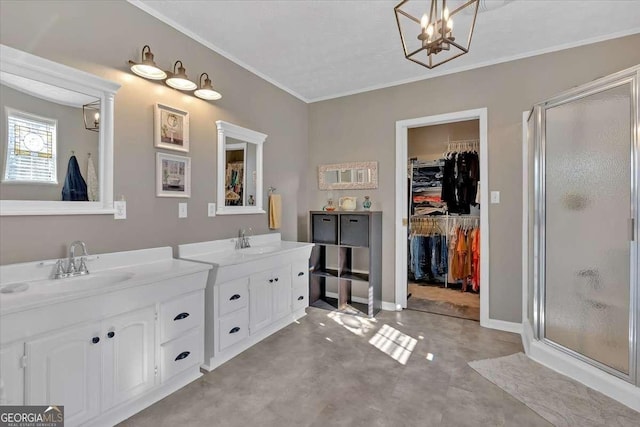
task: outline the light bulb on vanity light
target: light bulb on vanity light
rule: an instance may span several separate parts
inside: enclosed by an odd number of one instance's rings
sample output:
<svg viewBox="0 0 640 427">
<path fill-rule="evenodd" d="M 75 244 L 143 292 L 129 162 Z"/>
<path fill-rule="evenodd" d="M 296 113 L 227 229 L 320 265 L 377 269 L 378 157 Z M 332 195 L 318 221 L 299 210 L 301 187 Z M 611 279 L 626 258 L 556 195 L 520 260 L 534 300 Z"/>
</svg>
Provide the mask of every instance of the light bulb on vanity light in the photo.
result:
<svg viewBox="0 0 640 427">
<path fill-rule="evenodd" d="M 96 112 L 94 116 L 94 126 L 97 127 L 99 126 L 100 114 L 99 112 Z"/>
<path fill-rule="evenodd" d="M 179 60 L 175 62 L 172 75 L 165 81 L 167 85 L 175 89 L 185 91 L 191 91 L 197 89 L 197 85 L 193 82 L 188 79 L 185 68 L 183 66 L 182 61 Z M 177 71 L 175 70 L 178 65 Z"/>
<path fill-rule="evenodd" d="M 214 90 L 210 79 L 207 73 L 201 73 L 199 80 L 200 86 L 194 93 L 194 95 L 202 99 L 207 100 L 218 100 L 222 98 L 222 95 L 218 92 Z M 202 78 L 206 76 L 203 85 Z"/>
<path fill-rule="evenodd" d="M 145 45 L 142 50 L 142 61 L 138 63 L 131 61 L 129 61 L 131 71 L 137 75 L 147 79 L 156 80 L 162 80 L 166 78 L 167 74 L 163 70 L 156 66 L 154 59 L 153 61 L 154 56 L 150 49 L 149 45 Z"/>
</svg>

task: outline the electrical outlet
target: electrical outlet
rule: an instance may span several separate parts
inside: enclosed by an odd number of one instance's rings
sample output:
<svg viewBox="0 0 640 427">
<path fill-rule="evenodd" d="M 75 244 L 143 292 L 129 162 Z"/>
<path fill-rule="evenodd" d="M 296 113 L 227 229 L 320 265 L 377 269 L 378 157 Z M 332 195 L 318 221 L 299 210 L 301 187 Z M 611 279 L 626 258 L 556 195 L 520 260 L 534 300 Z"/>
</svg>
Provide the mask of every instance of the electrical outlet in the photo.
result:
<svg viewBox="0 0 640 427">
<path fill-rule="evenodd" d="M 216 215 L 216 204 L 214 203 L 208 203 L 208 217 L 215 217 Z"/>
<path fill-rule="evenodd" d="M 491 191 L 491 203 L 494 204 L 499 204 L 500 202 L 500 191 Z"/>
<path fill-rule="evenodd" d="M 114 219 L 117 220 L 122 219 L 126 219 L 126 201 L 122 200 L 120 201 L 115 201 L 114 204 L 115 211 L 114 215 Z"/>
<path fill-rule="evenodd" d="M 179 218 L 187 218 L 187 203 L 179 203 Z"/>
</svg>

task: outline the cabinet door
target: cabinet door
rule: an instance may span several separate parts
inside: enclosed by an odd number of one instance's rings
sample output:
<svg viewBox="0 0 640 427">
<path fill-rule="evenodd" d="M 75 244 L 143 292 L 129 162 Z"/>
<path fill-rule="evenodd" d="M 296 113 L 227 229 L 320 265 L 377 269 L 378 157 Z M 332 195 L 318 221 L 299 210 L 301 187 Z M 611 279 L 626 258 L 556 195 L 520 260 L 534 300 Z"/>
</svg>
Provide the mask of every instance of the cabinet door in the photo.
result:
<svg viewBox="0 0 640 427">
<path fill-rule="evenodd" d="M 273 313 L 273 320 L 277 320 L 291 313 L 291 297 L 292 291 L 291 270 L 291 266 L 288 266 L 272 272 L 272 276 L 273 282 L 269 283 L 272 287 Z"/>
<path fill-rule="evenodd" d="M 45 337 L 27 342 L 26 347 L 27 364 L 26 369 L 26 404 L 35 405 L 65 405 L 65 420 L 68 425 L 77 425 L 98 415 L 100 399 L 101 354 L 104 343 L 100 333 L 100 324 L 82 325 L 62 332 L 52 333 Z"/>
<path fill-rule="evenodd" d="M 145 308 L 123 314 L 103 321 L 104 356 L 103 383 L 103 410 L 135 397 L 155 386 L 155 306 Z"/>
<path fill-rule="evenodd" d="M 0 348 L 0 405 L 22 405 L 24 402 L 24 370 L 21 363 L 22 356 L 24 355 L 24 342 L 14 344 Z"/>
<path fill-rule="evenodd" d="M 254 333 L 258 331 L 271 323 L 273 310 L 272 303 L 272 285 L 273 281 L 270 284 L 269 280 L 273 280 L 271 276 L 271 271 L 257 274 L 251 276 L 249 288 L 250 294 L 250 311 L 249 315 L 250 327 L 250 333 Z"/>
</svg>

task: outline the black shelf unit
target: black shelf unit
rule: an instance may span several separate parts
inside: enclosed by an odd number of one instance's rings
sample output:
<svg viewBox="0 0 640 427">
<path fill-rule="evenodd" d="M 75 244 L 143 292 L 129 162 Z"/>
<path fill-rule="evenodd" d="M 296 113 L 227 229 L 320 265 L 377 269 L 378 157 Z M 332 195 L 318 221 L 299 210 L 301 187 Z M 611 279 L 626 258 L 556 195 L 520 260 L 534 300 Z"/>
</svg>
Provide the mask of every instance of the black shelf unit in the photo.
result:
<svg viewBox="0 0 640 427">
<path fill-rule="evenodd" d="M 310 305 L 327 309 L 336 309 L 357 314 L 363 314 L 372 317 L 380 311 L 382 303 L 382 273 L 381 269 L 382 249 L 382 211 L 310 211 L 310 229 L 311 242 L 315 243 L 310 260 L 311 266 L 309 285 Z"/>
</svg>

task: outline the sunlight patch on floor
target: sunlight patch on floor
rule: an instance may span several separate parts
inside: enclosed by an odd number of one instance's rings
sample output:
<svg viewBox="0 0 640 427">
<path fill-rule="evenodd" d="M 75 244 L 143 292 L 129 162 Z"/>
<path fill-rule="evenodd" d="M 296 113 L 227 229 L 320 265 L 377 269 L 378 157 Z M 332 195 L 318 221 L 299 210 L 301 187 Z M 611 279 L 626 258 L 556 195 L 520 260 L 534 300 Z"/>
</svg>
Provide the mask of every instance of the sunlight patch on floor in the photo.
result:
<svg viewBox="0 0 640 427">
<path fill-rule="evenodd" d="M 375 318 L 367 318 L 343 313 L 336 311 L 334 311 L 327 314 L 328 317 L 341 326 L 358 336 L 364 337 L 370 330 L 374 328 L 376 322 L 377 322 Z"/>
<path fill-rule="evenodd" d="M 386 324 L 384 324 L 370 340 L 369 343 L 374 346 L 400 363 L 405 365 L 409 358 L 417 343 L 416 339 Z"/>
</svg>

